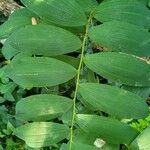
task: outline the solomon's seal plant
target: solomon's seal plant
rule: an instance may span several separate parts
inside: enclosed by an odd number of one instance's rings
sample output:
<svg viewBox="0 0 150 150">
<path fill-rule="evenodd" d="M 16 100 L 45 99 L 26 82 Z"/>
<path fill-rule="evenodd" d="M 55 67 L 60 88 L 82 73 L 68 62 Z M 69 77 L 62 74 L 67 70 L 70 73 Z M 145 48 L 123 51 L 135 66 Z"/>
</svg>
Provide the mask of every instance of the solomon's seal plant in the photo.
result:
<svg viewBox="0 0 150 150">
<path fill-rule="evenodd" d="M 1 103 L 3 107 L 8 99 L 15 107 L 15 112 L 13 120 L 8 119 L 12 130 L 10 136 L 15 137 L 22 142 L 22 149 L 32 149 L 71 150 L 121 150 L 125 149 L 134 150 L 150 150 L 150 129 L 149 124 L 145 125 L 142 131 L 136 128 L 135 122 L 149 117 L 149 103 L 148 99 L 150 91 L 150 65 L 148 57 L 150 56 L 150 13 L 147 0 L 105 0 L 98 2 L 95 0 L 21 0 L 24 7 L 14 12 L 5 23 L 0 26 L 0 39 L 6 39 L 1 51 L 6 60 L 1 69 L 1 87 L 6 86 L 12 88 L 8 91 L 1 89 L 2 97 Z"/>
</svg>

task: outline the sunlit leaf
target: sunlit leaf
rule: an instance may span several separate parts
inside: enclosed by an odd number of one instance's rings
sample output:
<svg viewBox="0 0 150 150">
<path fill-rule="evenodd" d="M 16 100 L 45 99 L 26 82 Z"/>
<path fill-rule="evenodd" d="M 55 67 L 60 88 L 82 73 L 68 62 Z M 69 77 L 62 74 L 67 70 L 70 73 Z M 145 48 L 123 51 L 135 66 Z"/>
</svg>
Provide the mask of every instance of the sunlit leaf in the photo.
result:
<svg viewBox="0 0 150 150">
<path fill-rule="evenodd" d="M 14 130 L 14 135 L 15 135 L 26 142 L 27 145 L 34 148 L 38 148 L 52 145 L 59 142 L 67 137 L 69 133 L 69 128 L 67 126 L 60 124 L 49 122 L 36 122 L 32 123 L 29 123 L 19 127 Z"/>
<path fill-rule="evenodd" d="M 44 121 L 56 118 L 60 116 L 64 113 L 69 109 L 71 108 L 72 104 L 73 104 L 71 99 L 65 97 L 54 95 L 42 94 L 40 95 L 35 95 L 24 98 L 19 101 L 16 105 L 16 117 L 21 120 L 34 121 Z"/>
<path fill-rule="evenodd" d="M 133 150 L 149 150 L 150 148 L 150 139 L 149 141 L 150 137 L 150 126 L 148 127 L 131 143 L 130 149 Z"/>
</svg>

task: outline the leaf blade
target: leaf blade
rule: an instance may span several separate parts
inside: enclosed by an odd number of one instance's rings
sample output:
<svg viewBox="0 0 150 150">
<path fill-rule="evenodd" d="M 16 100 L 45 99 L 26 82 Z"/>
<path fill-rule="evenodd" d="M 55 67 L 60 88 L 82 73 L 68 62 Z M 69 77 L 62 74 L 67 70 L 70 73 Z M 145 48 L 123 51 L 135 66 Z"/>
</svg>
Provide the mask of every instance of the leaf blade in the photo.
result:
<svg viewBox="0 0 150 150">
<path fill-rule="evenodd" d="M 96 12 L 95 13 L 95 18 L 100 21 L 102 22 L 106 22 L 116 20 L 130 23 L 141 26 L 146 28 L 150 28 L 150 12 L 148 8 L 146 7 L 145 2 L 143 3 L 137 0 L 123 0 L 125 1 L 119 0 L 112 0 L 108 1 L 105 1 L 101 3 L 98 7 Z"/>
<path fill-rule="evenodd" d="M 128 144 L 137 136 L 138 132 L 139 131 L 137 131 L 126 124 L 122 123 L 117 120 L 100 116 L 94 115 L 90 115 L 78 114 L 77 117 L 76 121 L 80 128 L 86 132 L 91 134 L 92 136 L 93 134 L 99 138 L 100 138 L 109 143 L 114 144 Z"/>
<path fill-rule="evenodd" d="M 125 90 L 119 89 L 119 88 L 107 85 L 98 84 L 92 83 L 86 83 L 84 84 L 80 84 L 79 92 L 85 100 L 85 101 L 91 105 L 96 109 L 94 110 L 102 111 L 107 113 L 118 118 L 134 119 L 138 119 L 147 117 L 149 114 L 149 108 L 145 101 L 145 100 L 140 97 Z M 115 104 L 115 108 L 114 106 Z M 129 108 L 130 106 L 130 110 Z"/>
<path fill-rule="evenodd" d="M 150 135 L 150 126 L 148 127 L 140 134 L 139 135 L 131 144 L 130 146 L 131 150 L 149 150 L 150 148 L 150 141 L 149 143 Z"/>
<path fill-rule="evenodd" d="M 60 96 L 54 95 L 42 94 L 38 94 L 40 95 L 35 95 L 24 98 L 19 101 L 16 105 L 16 115 L 17 119 L 28 121 L 44 121 L 53 119 L 59 117 L 69 109 L 71 108 L 72 104 L 72 100 L 68 98 Z"/>
<path fill-rule="evenodd" d="M 15 31 L 17 30 L 15 29 L 18 29 L 26 25 L 31 25 L 32 23 L 31 18 L 32 20 L 32 16 L 33 17 L 37 18 L 37 16 L 33 13 L 28 10 L 29 9 L 23 8 L 18 10 L 17 10 L 9 17 L 8 21 L 7 21 L 3 24 L 0 26 L 0 37 L 1 39 L 6 38 Z"/>
<path fill-rule="evenodd" d="M 86 19 L 87 21 L 85 14 L 81 8 L 75 0 L 62 0 L 61 3 L 58 1 L 50 0 L 48 1 L 44 0 L 40 1 L 34 0 L 27 1 L 25 0 L 21 0 L 24 5 L 29 9 L 38 15 L 42 18 L 48 21 L 59 25 L 66 26 L 81 26 L 86 24 Z"/>
<path fill-rule="evenodd" d="M 26 142 L 27 145 L 34 148 L 39 148 L 49 146 L 55 144 L 59 142 L 67 137 L 69 132 L 69 128 L 67 126 L 60 124 L 49 122 L 35 122 L 33 123 L 29 123 L 19 127 L 14 130 L 14 135 L 15 135 Z"/>
<path fill-rule="evenodd" d="M 30 25 L 20 29 L 13 34 L 7 39 L 6 48 L 4 48 L 3 47 L 2 52 L 5 56 L 12 57 L 18 53 L 25 53 L 33 55 L 37 55 L 52 56 L 61 55 L 63 54 L 72 52 L 77 50 L 81 48 L 81 40 L 75 35 L 68 31 L 58 27 L 50 25 L 38 25 L 34 26 Z M 9 45 L 13 48 L 9 49 L 7 48 L 7 44 L 9 48 Z M 28 36 L 31 35 L 30 37 Z M 74 42 L 69 42 L 72 41 Z"/>
<path fill-rule="evenodd" d="M 91 30 L 89 34 L 90 39 L 96 44 L 100 46 L 104 47 L 108 49 L 108 51 L 122 52 L 139 56 L 149 56 L 150 54 L 150 53 L 148 50 L 150 47 L 150 35 L 148 31 L 148 30 L 142 28 L 125 22 L 115 21 L 111 21 L 95 27 L 92 29 Z"/>
<path fill-rule="evenodd" d="M 61 61 L 52 58 L 44 57 L 25 57 L 21 59 L 14 59 L 10 64 L 6 66 L 5 72 L 7 76 L 13 80 L 17 84 L 26 88 L 29 87 L 37 87 L 52 86 L 67 82 L 69 80 L 73 78 L 76 74 L 76 69 L 70 65 Z"/>
<path fill-rule="evenodd" d="M 89 55 L 87 55 L 84 59 L 85 64 L 92 70 L 102 76 L 110 80 L 125 84 L 126 85 L 137 86 L 141 87 L 144 86 L 148 86 L 150 85 L 150 81 L 149 77 L 150 73 L 150 65 L 145 61 L 135 56 L 122 53 L 110 52 L 105 53 L 104 51 L 104 53 L 100 53 Z M 140 71 L 139 73 L 139 69 L 140 67 Z M 138 75 L 137 73 L 138 71 Z"/>
</svg>

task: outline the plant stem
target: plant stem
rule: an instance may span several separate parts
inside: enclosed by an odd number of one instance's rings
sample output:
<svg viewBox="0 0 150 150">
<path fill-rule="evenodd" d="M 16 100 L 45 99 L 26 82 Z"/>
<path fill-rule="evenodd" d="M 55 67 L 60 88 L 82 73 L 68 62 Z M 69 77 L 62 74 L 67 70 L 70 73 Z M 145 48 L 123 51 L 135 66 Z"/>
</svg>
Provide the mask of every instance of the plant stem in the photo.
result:
<svg viewBox="0 0 150 150">
<path fill-rule="evenodd" d="M 75 120 L 76 112 L 76 104 L 77 94 L 80 82 L 80 74 L 82 67 L 84 55 L 85 50 L 87 41 L 88 39 L 88 33 L 89 29 L 92 19 L 92 13 L 91 13 L 88 20 L 86 25 L 86 29 L 82 44 L 81 54 L 80 59 L 79 65 L 77 70 L 76 83 L 75 91 L 73 101 L 73 111 L 71 123 L 70 134 L 70 139 L 69 150 L 72 150 L 73 136 L 73 129 Z"/>
</svg>

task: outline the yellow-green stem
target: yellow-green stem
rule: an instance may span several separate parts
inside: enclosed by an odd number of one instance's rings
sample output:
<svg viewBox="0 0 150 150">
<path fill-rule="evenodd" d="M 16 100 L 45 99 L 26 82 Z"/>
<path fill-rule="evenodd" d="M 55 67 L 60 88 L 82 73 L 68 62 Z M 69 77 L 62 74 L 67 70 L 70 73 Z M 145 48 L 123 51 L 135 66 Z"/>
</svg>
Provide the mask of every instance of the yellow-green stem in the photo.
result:
<svg viewBox="0 0 150 150">
<path fill-rule="evenodd" d="M 69 150 L 72 150 L 73 136 L 73 130 L 74 124 L 76 113 L 76 104 L 77 94 L 79 86 L 80 80 L 80 74 L 82 67 L 84 55 L 85 47 L 86 49 L 86 44 L 88 39 L 88 35 L 89 27 L 91 23 L 92 19 L 92 12 L 89 17 L 88 21 L 86 25 L 86 31 L 83 39 L 81 52 L 79 65 L 77 70 L 76 83 L 75 91 L 73 101 L 73 111 L 71 123 L 70 134 L 70 139 Z"/>
</svg>

